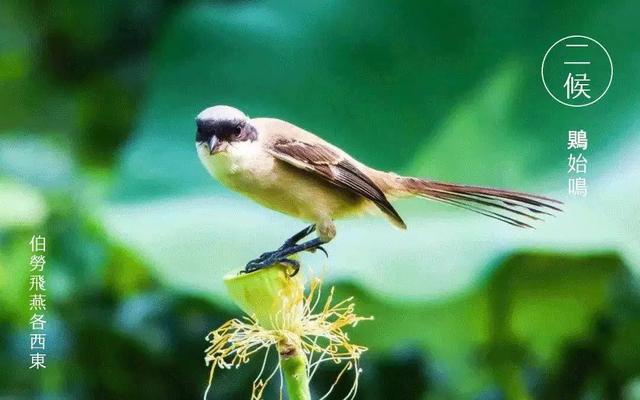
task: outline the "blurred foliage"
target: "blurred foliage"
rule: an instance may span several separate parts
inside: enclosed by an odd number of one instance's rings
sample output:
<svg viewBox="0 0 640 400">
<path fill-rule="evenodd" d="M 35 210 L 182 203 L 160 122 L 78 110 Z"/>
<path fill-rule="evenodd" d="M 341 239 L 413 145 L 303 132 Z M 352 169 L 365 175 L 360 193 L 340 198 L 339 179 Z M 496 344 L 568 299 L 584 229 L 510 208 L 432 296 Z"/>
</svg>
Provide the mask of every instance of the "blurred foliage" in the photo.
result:
<svg viewBox="0 0 640 400">
<path fill-rule="evenodd" d="M 359 312 L 376 318 L 352 331 L 353 341 L 371 347 L 364 357 L 359 399 L 634 399 L 640 391 L 640 293 L 637 280 L 639 171 L 623 163 L 618 148 L 634 148 L 640 95 L 635 85 L 640 56 L 636 35 L 637 1 L 536 2 L 408 1 L 297 2 L 285 0 L 245 1 L 111 1 L 99 4 L 69 0 L 0 2 L 0 361 L 0 396 L 23 398 L 196 398 L 202 396 L 208 372 L 203 363 L 206 333 L 239 312 L 210 292 L 223 272 L 262 249 L 265 224 L 277 218 L 265 211 L 259 221 L 246 201 L 220 193 L 199 164 L 193 150 L 193 117 L 208 104 L 233 104 L 252 116 L 277 116 L 314 131 L 376 167 L 442 179 L 556 192 L 565 189 L 565 131 L 588 126 L 594 200 L 583 207 L 568 203 L 568 218 L 528 236 L 467 219 L 433 216 L 412 240 L 392 239 L 362 221 L 358 237 L 339 236 L 348 250 L 331 259 L 329 267 L 359 272 L 337 281 L 337 297 L 355 296 Z M 616 74 L 610 92 L 595 106 L 579 110 L 560 107 L 543 90 L 538 73 L 541 57 L 552 42 L 574 32 L 597 37 L 613 56 Z M 28 371 L 28 243 L 33 233 L 45 234 L 49 242 L 47 277 L 49 362 L 45 371 Z M 212 398 L 246 399 L 260 362 L 218 376 Z M 445 286 L 470 270 L 457 268 L 483 250 L 491 255 L 475 269 L 485 273 L 453 294 L 442 289 L 434 300 L 415 300 L 418 286 Z M 328 391 L 338 370 L 321 369 L 313 383 L 315 395 Z M 426 250 L 426 243 L 443 244 L 443 258 Z M 187 200 L 202 194 L 213 195 L 193 208 Z M 426 271 L 438 270 L 440 281 L 426 281 Z M 272 241 L 293 226 L 274 227 Z M 342 382 L 335 388 L 336 396 L 349 390 Z M 127 236 L 124 231 L 152 244 L 145 246 Z M 133 202 L 133 211 L 120 205 Z"/>
<path fill-rule="evenodd" d="M 613 254 L 570 256 L 559 254 L 522 253 L 511 256 L 496 267 L 483 283 L 468 293 L 436 303 L 405 303 L 371 294 L 355 283 L 337 283 L 336 298 L 355 296 L 359 314 L 375 316 L 375 321 L 352 330 L 352 341 L 371 347 L 364 360 L 361 396 L 372 399 L 466 398 L 480 393 L 482 398 L 493 398 L 491 393 L 501 388 L 511 398 L 530 393 L 545 399 L 581 398 L 596 393 L 598 398 L 619 398 L 627 381 L 640 373 L 640 353 L 631 350 L 639 347 L 640 296 L 623 262 Z M 55 328 L 48 327 L 51 362 L 46 372 L 24 375 L 28 311 L 21 300 L 27 299 L 28 268 L 16 268 L 23 275 L 2 283 L 18 284 L 18 288 L 3 287 L 0 307 L 15 313 L 2 313 L 3 365 L 17 365 L 2 375 L 0 385 L 14 394 L 33 395 L 41 390 L 64 396 L 115 398 L 191 398 L 201 396 L 207 372 L 202 362 L 205 333 L 234 315 L 207 299 L 173 290 L 154 279 L 144 261 L 107 238 L 87 215 L 56 211 L 41 226 L 51 249 L 47 264 L 57 266 L 48 270 L 49 317 Z M 213 393 L 224 398 L 247 398 L 238 388 L 249 388 L 259 362 L 255 362 L 248 367 L 225 373 L 218 379 Z M 30 231 L 14 230 L 3 238 L 3 255 L 0 261 L 0 271 L 7 272 L 10 265 L 27 264 L 7 259 L 6 255 L 28 260 Z M 313 382 L 316 394 L 329 389 L 337 371 L 322 370 Z M 33 386 L 35 376 L 42 380 L 40 386 Z M 336 392 L 349 389 L 338 385 Z"/>
</svg>

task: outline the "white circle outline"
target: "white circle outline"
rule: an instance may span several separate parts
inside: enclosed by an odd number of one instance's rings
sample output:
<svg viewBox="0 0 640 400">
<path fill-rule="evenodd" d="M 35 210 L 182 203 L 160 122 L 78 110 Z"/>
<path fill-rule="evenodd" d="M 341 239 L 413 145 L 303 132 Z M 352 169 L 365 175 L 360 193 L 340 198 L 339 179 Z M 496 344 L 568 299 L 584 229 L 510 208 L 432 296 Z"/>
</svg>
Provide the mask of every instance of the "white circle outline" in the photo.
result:
<svg viewBox="0 0 640 400">
<path fill-rule="evenodd" d="M 560 103 L 567 106 L 576 108 L 588 106 L 600 100 L 607 92 L 612 82 L 614 71 L 613 64 L 610 56 L 608 52 L 604 46 L 596 40 L 590 37 L 582 35 L 571 35 L 561 39 L 557 41 L 548 49 L 543 58 L 541 66 L 541 75 L 544 87 L 551 97 Z M 573 104 L 567 103 L 557 98 L 550 90 L 547 86 L 545 81 L 544 72 L 544 65 L 547 57 L 550 52 L 556 45 L 565 40 L 573 38 L 577 38 L 575 37 L 584 38 L 590 40 L 594 42 L 602 48 L 606 55 L 609 61 L 610 67 L 610 78 L 607 86 L 604 91 L 599 97 L 592 101 L 588 103 L 584 104 Z"/>
</svg>

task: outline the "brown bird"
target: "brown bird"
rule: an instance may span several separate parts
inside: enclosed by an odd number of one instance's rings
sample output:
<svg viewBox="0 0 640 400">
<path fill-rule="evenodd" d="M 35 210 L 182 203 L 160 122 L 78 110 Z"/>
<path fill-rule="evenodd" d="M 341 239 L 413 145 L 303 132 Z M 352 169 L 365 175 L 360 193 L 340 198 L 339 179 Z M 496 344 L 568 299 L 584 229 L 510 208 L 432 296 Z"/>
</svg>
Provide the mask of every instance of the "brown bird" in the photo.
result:
<svg viewBox="0 0 640 400">
<path fill-rule="evenodd" d="M 245 266 L 245 271 L 250 272 L 279 262 L 292 265 L 297 273 L 300 264 L 288 257 L 302 251 L 320 249 L 326 253 L 322 245 L 332 240 L 336 234 L 334 220 L 370 212 L 383 214 L 397 227 L 405 229 L 406 224 L 390 202 L 399 198 L 416 196 L 458 206 L 518 227 L 530 228 L 529 221 L 541 220 L 541 216 L 560 209 L 561 202 L 547 197 L 514 191 L 439 182 L 426 179 L 401 176 L 392 172 L 384 172 L 368 167 L 337 147 L 313 134 L 285 121 L 271 118 L 249 118 L 242 112 L 232 107 L 221 105 L 205 109 L 197 117 L 196 147 L 199 158 L 209 173 L 224 185 L 269 208 L 306 221 L 312 224 L 289 239 L 277 250 L 265 253 Z M 317 229 L 317 238 L 302 243 L 298 242 Z"/>
</svg>

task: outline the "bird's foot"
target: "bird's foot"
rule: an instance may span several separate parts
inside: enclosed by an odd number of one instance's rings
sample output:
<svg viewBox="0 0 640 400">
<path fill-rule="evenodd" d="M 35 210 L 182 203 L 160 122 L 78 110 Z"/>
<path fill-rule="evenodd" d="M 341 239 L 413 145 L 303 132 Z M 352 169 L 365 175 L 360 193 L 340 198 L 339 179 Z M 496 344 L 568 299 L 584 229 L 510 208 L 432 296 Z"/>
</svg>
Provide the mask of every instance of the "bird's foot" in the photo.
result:
<svg viewBox="0 0 640 400">
<path fill-rule="evenodd" d="M 281 246 L 278 250 L 262 253 L 259 257 L 251 261 L 250 263 L 256 261 L 261 261 L 266 260 L 273 257 L 279 252 L 281 252 L 295 245 L 297 243 L 294 243 L 288 246 L 284 246 L 287 244 L 285 242 L 285 245 Z M 324 247 L 323 246 L 319 246 L 305 250 L 311 253 L 315 253 L 316 250 L 319 250 L 324 253 L 326 257 L 328 257 L 328 253 Z"/>
<path fill-rule="evenodd" d="M 264 253 L 258 258 L 253 260 L 246 264 L 245 269 L 240 273 L 249 273 L 277 264 L 282 264 L 290 267 L 293 272 L 289 275 L 292 277 L 298 273 L 300 268 L 300 263 L 296 260 L 288 258 L 288 254 L 286 252 L 278 251 Z"/>
<path fill-rule="evenodd" d="M 245 267 L 243 273 L 249 273 L 279 263 L 291 266 L 294 271 L 292 276 L 298 273 L 300 266 L 299 262 L 288 258 L 290 256 L 303 251 L 310 251 L 312 252 L 318 249 L 328 256 L 327 250 L 321 245 L 325 243 L 318 238 L 316 238 L 300 244 L 295 244 L 300 238 L 295 237 L 304 233 L 302 232 L 298 233 L 298 234 L 287 241 L 288 246 L 282 246 L 277 250 L 270 252 L 263 253 L 257 258 L 249 262 Z M 295 239 L 295 243 L 291 241 Z"/>
<path fill-rule="evenodd" d="M 293 247 L 297 245 L 299 241 L 310 234 L 315 231 L 316 227 L 314 224 L 308 226 L 288 239 L 276 250 L 263 253 L 257 258 L 249 262 L 247 266 L 251 264 L 255 264 L 274 258 L 277 254 Z M 319 249 L 327 256 L 329 255 L 322 246 L 318 246 Z M 313 253 L 316 248 L 306 250 Z M 246 269 L 245 267 L 245 272 L 251 272 Z"/>
<path fill-rule="evenodd" d="M 316 224 L 313 224 L 308 226 L 285 241 L 282 246 L 279 247 L 277 251 L 280 251 L 292 247 L 298 243 L 302 239 L 314 232 L 316 228 Z M 267 254 L 267 252 L 262 255 Z"/>
</svg>

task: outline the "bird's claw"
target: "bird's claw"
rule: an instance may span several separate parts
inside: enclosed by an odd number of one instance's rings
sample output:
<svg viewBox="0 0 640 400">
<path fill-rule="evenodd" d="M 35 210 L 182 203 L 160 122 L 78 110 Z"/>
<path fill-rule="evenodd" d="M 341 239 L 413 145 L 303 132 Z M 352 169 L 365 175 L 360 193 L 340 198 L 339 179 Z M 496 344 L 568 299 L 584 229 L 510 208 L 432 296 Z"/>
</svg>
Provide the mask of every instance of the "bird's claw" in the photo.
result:
<svg viewBox="0 0 640 400">
<path fill-rule="evenodd" d="M 324 253 L 325 257 L 328 257 L 328 253 L 326 249 L 322 246 L 319 246 L 315 249 L 319 250 Z"/>
<path fill-rule="evenodd" d="M 264 253 L 258 258 L 253 260 L 246 264 L 245 269 L 240 273 L 248 273 L 256 271 L 279 263 L 286 265 L 292 268 L 294 272 L 289 276 L 294 277 L 299 271 L 300 267 L 300 263 L 296 260 L 291 259 L 286 256 L 280 256 L 277 251 L 275 252 L 270 252 Z"/>
<path fill-rule="evenodd" d="M 314 248 L 312 248 L 308 250 L 307 251 L 311 253 L 315 253 L 316 250 L 319 250 L 324 253 L 326 257 L 328 257 L 328 253 L 324 247 L 322 246 L 318 246 Z"/>
<path fill-rule="evenodd" d="M 314 252 L 317 248 L 324 253 L 328 258 L 327 250 L 320 244 L 324 243 L 318 238 L 314 239 L 302 244 L 298 244 L 299 241 L 310 234 L 316 229 L 316 225 L 310 225 L 287 240 L 277 250 L 263 253 L 257 258 L 247 263 L 244 269 L 241 273 L 249 273 L 279 263 L 290 266 L 293 270 L 291 276 L 295 276 L 299 272 L 300 266 L 299 262 L 288 257 L 296 253 L 303 251 L 307 251 Z"/>
<path fill-rule="evenodd" d="M 292 269 L 292 273 L 289 274 L 289 277 L 293 277 L 297 275 L 300 269 L 300 264 L 297 260 L 286 258 L 279 261 L 282 264 L 287 265 Z"/>
</svg>

